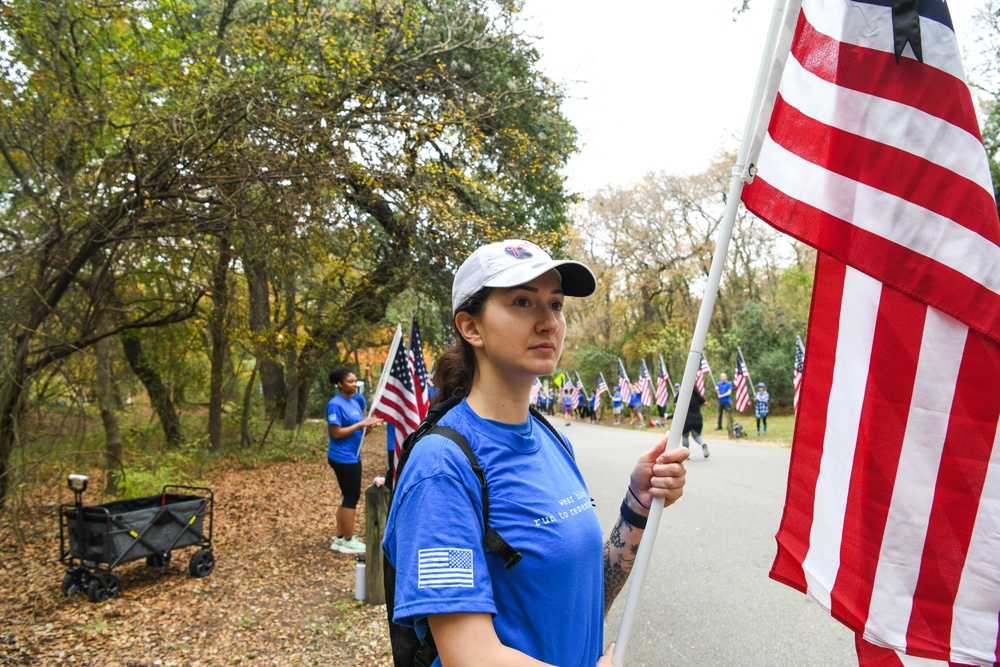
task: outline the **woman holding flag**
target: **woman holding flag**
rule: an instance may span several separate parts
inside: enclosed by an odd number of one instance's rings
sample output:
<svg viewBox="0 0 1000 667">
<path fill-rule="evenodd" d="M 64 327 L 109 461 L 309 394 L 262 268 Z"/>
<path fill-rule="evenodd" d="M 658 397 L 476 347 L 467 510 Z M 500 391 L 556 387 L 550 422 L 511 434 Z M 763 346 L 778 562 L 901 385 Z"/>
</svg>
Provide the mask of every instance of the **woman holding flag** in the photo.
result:
<svg viewBox="0 0 1000 667">
<path fill-rule="evenodd" d="M 522 555 L 509 567 L 484 546 L 482 487 L 461 449 L 441 435 L 429 434 L 414 447 L 399 479 L 383 541 L 386 557 L 396 570 L 394 622 L 414 627 L 421 638 L 431 633 L 438 652 L 434 665 L 551 665 L 587 667 L 612 665 L 611 651 L 603 647 L 603 619 L 626 580 L 654 498 L 671 505 L 683 494 L 685 449 L 665 451 L 666 437 L 639 458 L 626 485 L 618 519 L 602 550 L 602 534 L 585 484 L 566 439 L 529 412 L 530 390 L 536 376 L 552 374 L 561 354 L 567 327 L 561 310 L 566 296 L 589 296 L 597 288 L 592 272 L 580 262 L 552 260 L 540 247 L 526 241 L 506 241 L 481 247 L 460 266 L 453 285 L 453 322 L 458 342 L 438 359 L 435 381 L 441 399 L 462 398 L 439 422 L 465 436 L 488 480 L 489 526 Z"/>
<path fill-rule="evenodd" d="M 362 468 L 359 451 L 364 429 L 379 426 L 384 422 L 376 417 L 365 417 L 365 405 L 363 397 L 358 392 L 358 381 L 355 373 L 343 367 L 330 372 L 329 381 L 337 387 L 337 392 L 328 403 L 326 411 L 329 440 L 327 456 L 330 467 L 334 470 L 342 495 L 342 501 L 336 512 L 336 530 L 330 549 L 348 554 L 364 554 L 367 546 L 354 534 L 356 509 L 360 497 Z"/>
</svg>

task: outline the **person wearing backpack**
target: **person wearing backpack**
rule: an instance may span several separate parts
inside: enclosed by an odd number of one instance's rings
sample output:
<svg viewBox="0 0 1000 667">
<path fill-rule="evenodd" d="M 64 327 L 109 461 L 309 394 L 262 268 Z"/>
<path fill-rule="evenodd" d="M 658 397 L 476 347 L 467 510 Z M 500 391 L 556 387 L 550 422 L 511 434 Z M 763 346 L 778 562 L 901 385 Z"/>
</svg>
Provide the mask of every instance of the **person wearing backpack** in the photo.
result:
<svg viewBox="0 0 1000 667">
<path fill-rule="evenodd" d="M 686 449 L 665 450 L 666 437 L 640 456 L 625 486 L 620 514 L 606 542 L 569 443 L 529 407 L 530 387 L 535 378 L 555 371 L 567 330 L 562 308 L 566 296 L 589 296 L 597 288 L 591 270 L 577 261 L 556 261 L 534 243 L 514 240 L 485 245 L 474 252 L 456 272 L 452 296 L 456 342 L 435 364 L 435 385 L 447 408 L 432 431 L 404 446 L 406 461 L 397 483 L 383 542 L 387 568 L 387 600 L 395 624 L 416 630 L 425 663 L 394 653 L 395 664 L 464 665 L 557 665 L 561 667 L 610 667 L 612 647 L 603 647 L 604 617 L 631 571 L 651 503 L 660 498 L 667 506 L 679 499 L 684 488 Z M 389 596 L 390 570 L 395 595 Z"/>
</svg>

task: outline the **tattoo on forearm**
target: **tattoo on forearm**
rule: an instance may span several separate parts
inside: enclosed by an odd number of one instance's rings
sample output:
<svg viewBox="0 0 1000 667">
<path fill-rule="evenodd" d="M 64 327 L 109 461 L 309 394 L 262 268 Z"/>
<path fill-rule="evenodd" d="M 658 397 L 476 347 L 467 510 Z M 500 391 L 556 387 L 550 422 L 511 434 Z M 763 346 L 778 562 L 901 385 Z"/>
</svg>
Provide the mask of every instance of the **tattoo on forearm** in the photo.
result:
<svg viewBox="0 0 1000 667">
<path fill-rule="evenodd" d="M 628 543 L 634 529 L 620 517 L 611 532 L 608 540 L 604 546 L 604 606 L 606 615 L 626 582 L 636 559 L 638 548 L 638 543 L 632 544 Z"/>
</svg>

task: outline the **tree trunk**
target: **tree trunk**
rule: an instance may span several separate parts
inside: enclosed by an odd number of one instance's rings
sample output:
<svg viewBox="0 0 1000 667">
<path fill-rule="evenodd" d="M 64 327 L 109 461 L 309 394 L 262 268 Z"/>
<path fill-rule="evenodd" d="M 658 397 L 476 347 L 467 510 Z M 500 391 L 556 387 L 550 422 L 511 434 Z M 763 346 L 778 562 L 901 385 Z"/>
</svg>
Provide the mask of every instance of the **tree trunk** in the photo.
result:
<svg viewBox="0 0 1000 667">
<path fill-rule="evenodd" d="M 158 416 L 168 445 L 175 446 L 181 444 L 182 440 L 180 421 L 169 391 L 159 374 L 144 358 L 141 341 L 137 332 L 131 331 L 124 333 L 121 337 L 122 345 L 125 356 L 130 366 L 145 388 L 150 398 L 151 404 Z"/>
<path fill-rule="evenodd" d="M 286 335 L 288 339 L 285 358 L 285 365 L 287 380 L 285 391 L 286 401 L 284 412 L 283 428 L 287 430 L 293 430 L 297 425 L 299 391 L 298 390 L 299 377 L 296 340 L 298 331 L 298 319 L 295 313 L 296 299 L 295 279 L 293 275 L 289 280 L 286 289 Z"/>
<path fill-rule="evenodd" d="M 265 415 L 270 419 L 281 414 L 285 403 L 283 369 L 277 362 L 277 353 L 274 343 L 274 333 L 271 327 L 270 316 L 269 282 L 267 276 L 265 263 L 259 259 L 243 257 L 243 261 L 248 288 L 249 327 L 256 342 L 257 367 L 260 374 L 265 404 Z"/>
<path fill-rule="evenodd" d="M 0 388 L 0 510 L 6 507 L 10 489 L 14 487 L 13 472 L 10 465 L 11 456 L 17 443 L 19 421 L 23 412 L 27 374 L 24 353 L 16 349 L 14 360 L 5 371 Z"/>
<path fill-rule="evenodd" d="M 211 293 L 213 304 L 209 325 L 211 338 L 210 380 L 209 395 L 208 424 L 209 448 L 216 451 L 220 448 L 222 440 L 222 430 L 223 392 L 229 348 L 229 338 L 227 332 L 229 305 L 229 294 L 227 278 L 232 256 L 228 236 L 224 234 L 219 241 L 219 257 L 213 268 Z"/>
<path fill-rule="evenodd" d="M 112 496 L 118 495 L 121 491 L 121 464 L 123 456 L 123 447 L 116 410 L 117 402 L 113 388 L 110 358 L 111 339 L 105 338 L 93 344 L 96 361 L 96 393 L 102 422 L 105 432 L 105 493 Z M 101 330 L 105 329 L 102 316 Z"/>
<path fill-rule="evenodd" d="M 241 436 L 240 444 L 241 448 L 246 448 L 250 446 L 249 425 L 249 418 L 253 393 L 256 382 L 257 370 L 256 364 L 252 371 L 244 393 L 240 432 Z"/>
</svg>

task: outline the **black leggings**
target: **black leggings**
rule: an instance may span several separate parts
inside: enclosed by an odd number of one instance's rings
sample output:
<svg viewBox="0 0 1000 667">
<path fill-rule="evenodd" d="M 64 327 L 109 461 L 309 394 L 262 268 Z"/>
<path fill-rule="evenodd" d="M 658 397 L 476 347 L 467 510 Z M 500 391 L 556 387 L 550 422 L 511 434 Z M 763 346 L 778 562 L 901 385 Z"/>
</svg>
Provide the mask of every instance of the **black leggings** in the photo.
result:
<svg viewBox="0 0 1000 667">
<path fill-rule="evenodd" d="M 361 490 L 361 484 L 362 466 L 360 462 L 349 464 L 345 464 L 337 463 L 328 458 L 328 462 L 330 466 L 334 471 L 343 496 L 341 507 L 348 509 L 355 509 L 360 498 Z"/>
<path fill-rule="evenodd" d="M 766 432 L 767 424 L 767 415 L 763 415 L 762 417 L 757 417 L 756 419 L 757 427 L 757 431 L 760 431 L 761 424 L 763 421 L 764 429 Z"/>
</svg>

